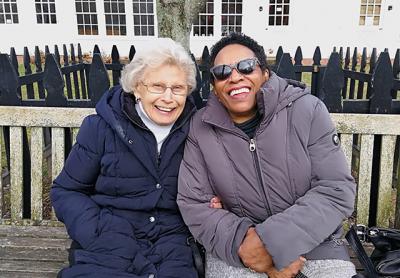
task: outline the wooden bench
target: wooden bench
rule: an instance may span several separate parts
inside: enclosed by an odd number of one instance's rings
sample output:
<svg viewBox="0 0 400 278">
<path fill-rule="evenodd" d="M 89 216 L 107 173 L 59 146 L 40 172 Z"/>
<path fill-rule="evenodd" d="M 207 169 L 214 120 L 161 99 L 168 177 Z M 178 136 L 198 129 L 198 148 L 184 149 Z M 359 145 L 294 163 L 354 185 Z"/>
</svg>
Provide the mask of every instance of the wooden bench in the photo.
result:
<svg viewBox="0 0 400 278">
<path fill-rule="evenodd" d="M 94 109 L 72 108 L 11 107 L 0 107 L 0 126 L 9 127 L 10 135 L 10 184 L 0 184 L 0 257 L 0 277 L 55 277 L 58 270 L 67 264 L 67 249 L 70 242 L 63 226 L 55 217 L 53 212 L 45 212 L 50 206 L 47 194 L 51 182 L 44 185 L 43 181 L 46 176 L 50 176 L 50 181 L 55 178 L 63 167 L 65 156 L 64 150 L 65 142 L 64 133 L 66 128 L 72 128 L 72 141 L 74 141 L 79 127 L 85 116 L 94 113 Z M 399 219 L 398 208 L 396 213 L 396 204 L 399 200 L 398 195 L 399 188 L 392 185 L 396 136 L 400 135 L 400 115 L 335 114 L 331 114 L 341 136 L 341 143 L 349 164 L 358 165 L 358 196 L 356 201 L 357 211 L 356 217 L 358 223 L 368 223 L 370 204 L 372 157 L 374 145 L 374 135 L 382 135 L 377 211 L 377 223 L 382 226 L 394 225 L 395 219 Z M 24 162 L 22 150 L 24 128 L 26 128 L 30 144 L 31 176 L 31 199 L 30 218 L 23 218 L 24 213 L 23 200 L 23 171 L 21 166 Z M 43 141 L 43 127 L 51 128 L 51 159 L 49 165 L 45 162 Z M 354 134 L 359 134 L 360 147 L 355 148 L 353 138 Z M 0 151 L 0 162 L 5 158 Z"/>
</svg>

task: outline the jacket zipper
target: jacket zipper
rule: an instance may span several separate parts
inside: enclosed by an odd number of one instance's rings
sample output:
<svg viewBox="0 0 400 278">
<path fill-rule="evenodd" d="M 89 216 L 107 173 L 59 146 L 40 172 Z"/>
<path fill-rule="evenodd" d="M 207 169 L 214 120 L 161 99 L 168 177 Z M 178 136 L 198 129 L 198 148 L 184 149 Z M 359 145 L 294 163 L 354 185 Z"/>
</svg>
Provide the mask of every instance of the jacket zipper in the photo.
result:
<svg viewBox="0 0 400 278">
<path fill-rule="evenodd" d="M 259 186 L 263 194 L 263 196 L 262 197 L 269 217 L 270 216 L 273 215 L 272 214 L 270 206 L 267 200 L 266 195 L 265 189 L 262 182 L 262 177 L 261 172 L 260 165 L 256 148 L 256 143 L 254 138 L 251 138 L 249 144 L 249 148 L 250 152 L 252 152 L 255 163 Z"/>
</svg>

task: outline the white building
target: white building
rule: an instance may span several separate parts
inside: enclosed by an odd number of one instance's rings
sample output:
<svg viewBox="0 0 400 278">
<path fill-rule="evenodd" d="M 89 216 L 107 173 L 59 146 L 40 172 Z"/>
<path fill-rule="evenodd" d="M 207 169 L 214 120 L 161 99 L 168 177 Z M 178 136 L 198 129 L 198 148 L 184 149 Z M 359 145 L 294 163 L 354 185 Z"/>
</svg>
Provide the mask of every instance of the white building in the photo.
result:
<svg viewBox="0 0 400 278">
<path fill-rule="evenodd" d="M 304 57 L 312 57 L 315 46 L 321 46 L 322 57 L 328 57 L 333 47 L 368 47 L 369 52 L 374 46 L 380 51 L 388 47 L 392 57 L 400 44 L 400 0 L 208 0 L 205 9 L 192 29 L 191 36 L 191 49 L 195 56 L 200 56 L 205 45 L 210 46 L 224 34 L 232 30 L 244 32 L 259 41 L 270 55 L 275 55 L 278 46 L 282 45 L 285 50 L 293 55 L 298 45 L 302 47 Z M 96 43 L 103 52 L 110 54 L 113 43 L 117 45 L 121 56 L 126 56 L 132 43 L 138 50 L 156 42 L 157 32 L 156 5 L 154 0 L 4 0 L 0 0 L 0 52 L 8 53 L 11 46 L 15 47 L 17 54 L 22 54 L 24 45 L 32 51 L 37 44 L 41 50 L 47 44 L 51 51 L 56 43 L 58 46 L 81 43 L 83 52 L 91 52 Z"/>
</svg>

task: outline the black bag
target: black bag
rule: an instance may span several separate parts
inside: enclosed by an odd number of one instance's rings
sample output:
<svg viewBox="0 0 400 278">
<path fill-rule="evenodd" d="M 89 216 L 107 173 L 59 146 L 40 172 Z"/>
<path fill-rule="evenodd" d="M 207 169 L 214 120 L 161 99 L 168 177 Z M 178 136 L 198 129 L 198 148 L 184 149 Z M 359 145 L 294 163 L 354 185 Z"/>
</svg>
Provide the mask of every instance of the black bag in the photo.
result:
<svg viewBox="0 0 400 278">
<path fill-rule="evenodd" d="M 352 248 L 357 255 L 358 259 L 365 269 L 366 274 L 368 278 L 383 277 L 400 277 L 400 230 L 374 227 L 369 228 L 362 225 L 352 226 L 346 236 L 346 238 Z M 370 242 L 374 245 L 374 249 L 370 257 L 368 256 L 363 248 L 361 241 Z"/>
<path fill-rule="evenodd" d="M 191 236 L 187 238 L 187 244 L 191 247 L 192 251 L 193 258 L 196 270 L 197 270 L 199 278 L 204 278 L 205 276 L 205 254 L 206 252 L 204 247 Z"/>
</svg>

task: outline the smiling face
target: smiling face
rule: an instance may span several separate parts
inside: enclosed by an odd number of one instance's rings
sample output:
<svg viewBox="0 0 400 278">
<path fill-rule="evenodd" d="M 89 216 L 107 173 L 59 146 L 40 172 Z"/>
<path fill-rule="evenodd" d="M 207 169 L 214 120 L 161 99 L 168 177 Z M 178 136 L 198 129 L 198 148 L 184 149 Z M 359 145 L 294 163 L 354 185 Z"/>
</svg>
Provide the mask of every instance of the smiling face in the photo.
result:
<svg viewBox="0 0 400 278">
<path fill-rule="evenodd" d="M 165 64 L 153 69 L 149 68 L 144 73 L 142 81 L 138 83 L 134 91 L 135 96 L 140 98 L 144 110 L 150 119 L 158 125 L 169 125 L 175 122 L 183 111 L 188 93 L 187 89 L 185 95 L 176 95 L 172 93 L 171 88 L 167 88 L 165 92 L 161 94 L 156 94 L 149 91 L 149 85 L 172 87 L 178 87 L 182 86 L 188 89 L 187 82 L 187 75 L 182 69 L 174 65 Z"/>
<path fill-rule="evenodd" d="M 233 69 L 232 73 L 227 79 L 223 80 L 214 79 L 214 91 L 222 104 L 224 105 L 233 121 L 237 123 L 242 123 L 252 118 L 256 112 L 256 94 L 262 85 L 268 78 L 268 71 L 263 72 L 257 63 L 254 71 L 248 74 L 242 74 L 237 71 L 237 69 Z M 230 65 L 235 64 L 242 60 L 255 57 L 254 52 L 245 46 L 238 44 L 232 44 L 226 46 L 220 50 L 215 59 L 214 66 L 221 65 Z"/>
</svg>

